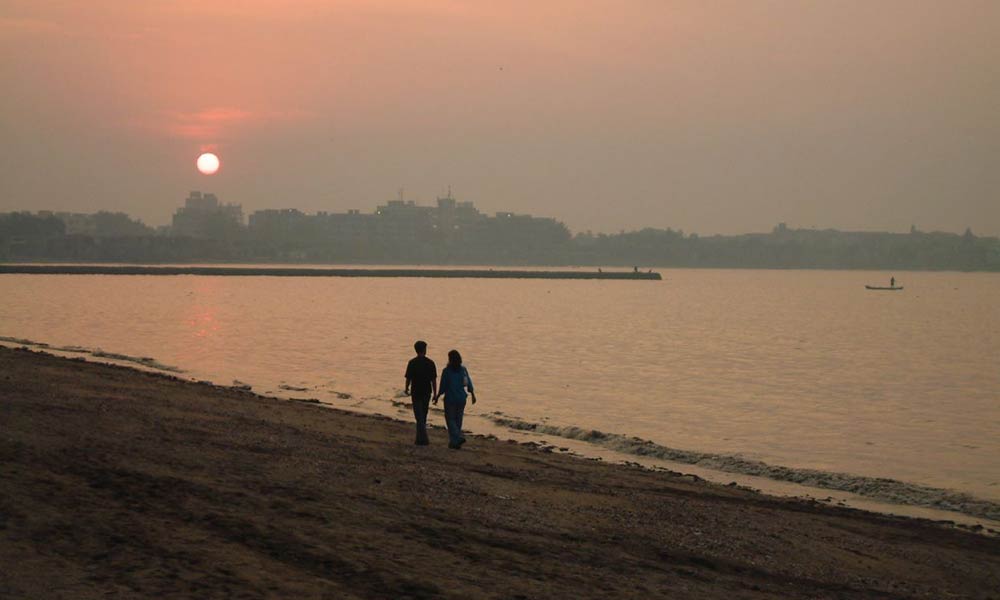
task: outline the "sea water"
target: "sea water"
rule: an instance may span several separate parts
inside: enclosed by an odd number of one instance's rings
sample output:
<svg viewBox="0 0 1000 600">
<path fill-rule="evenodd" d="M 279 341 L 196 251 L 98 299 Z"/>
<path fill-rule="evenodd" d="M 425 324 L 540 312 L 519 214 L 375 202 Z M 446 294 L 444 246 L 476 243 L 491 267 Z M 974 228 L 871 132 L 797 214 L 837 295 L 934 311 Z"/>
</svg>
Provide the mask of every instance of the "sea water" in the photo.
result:
<svg viewBox="0 0 1000 600">
<path fill-rule="evenodd" d="M 825 490 L 851 492 L 880 501 L 949 509 L 986 519 L 1000 519 L 1000 274 L 894 273 L 903 292 L 867 291 L 864 284 L 884 284 L 891 274 L 853 271 L 681 270 L 664 272 L 664 281 L 604 281 L 144 276 L 0 275 L 0 336 L 41 343 L 174 372 L 184 377 L 226 384 L 239 380 L 261 393 L 319 400 L 336 406 L 407 418 L 400 400 L 404 369 L 416 339 L 426 340 L 440 369 L 452 347 L 462 351 L 480 402 L 468 410 L 467 426 L 474 431 L 539 436 L 557 445 L 574 442 L 573 450 L 678 463 L 707 472 L 754 476 L 757 482 L 802 483 Z"/>
</svg>

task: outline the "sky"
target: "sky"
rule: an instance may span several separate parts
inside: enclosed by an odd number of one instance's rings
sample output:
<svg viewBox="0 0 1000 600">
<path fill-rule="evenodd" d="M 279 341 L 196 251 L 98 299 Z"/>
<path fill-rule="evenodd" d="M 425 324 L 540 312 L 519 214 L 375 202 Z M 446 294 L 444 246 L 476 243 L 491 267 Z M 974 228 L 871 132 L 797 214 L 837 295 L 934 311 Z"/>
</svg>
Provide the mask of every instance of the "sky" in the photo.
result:
<svg viewBox="0 0 1000 600">
<path fill-rule="evenodd" d="M 429 205 L 450 186 L 458 200 L 472 200 L 483 212 L 512 211 L 559 218 L 574 231 L 614 232 L 654 226 L 707 234 L 768 231 L 779 221 L 795 227 L 904 231 L 910 228 L 1000 235 L 1000 3 L 993 0 L 690 0 L 172 0 L 0 0 L 0 210 L 124 211 L 154 226 L 165 224 L 191 190 L 210 191 L 250 212 L 264 208 L 367 212 L 397 196 Z M 223 167 L 213 176 L 200 175 L 194 164 L 202 150 L 218 153 Z"/>
</svg>

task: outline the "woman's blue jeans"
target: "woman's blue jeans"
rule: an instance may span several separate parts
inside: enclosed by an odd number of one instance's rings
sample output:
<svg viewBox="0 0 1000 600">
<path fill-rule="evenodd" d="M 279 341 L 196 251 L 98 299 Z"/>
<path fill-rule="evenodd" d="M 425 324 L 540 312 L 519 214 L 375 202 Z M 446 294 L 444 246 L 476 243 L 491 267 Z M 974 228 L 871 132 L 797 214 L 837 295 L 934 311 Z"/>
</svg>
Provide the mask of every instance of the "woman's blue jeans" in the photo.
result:
<svg viewBox="0 0 1000 600">
<path fill-rule="evenodd" d="M 461 429 L 466 405 L 466 400 L 456 401 L 450 401 L 446 398 L 444 404 L 445 419 L 449 437 L 449 445 L 454 446 L 460 445 L 463 438 Z"/>
</svg>

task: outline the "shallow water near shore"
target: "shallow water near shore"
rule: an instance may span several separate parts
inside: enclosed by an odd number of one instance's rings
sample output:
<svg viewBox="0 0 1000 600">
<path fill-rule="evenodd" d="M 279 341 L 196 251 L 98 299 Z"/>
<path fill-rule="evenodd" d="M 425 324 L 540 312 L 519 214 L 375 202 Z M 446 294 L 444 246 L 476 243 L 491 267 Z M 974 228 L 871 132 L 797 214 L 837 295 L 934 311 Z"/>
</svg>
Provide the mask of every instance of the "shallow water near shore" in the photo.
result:
<svg viewBox="0 0 1000 600">
<path fill-rule="evenodd" d="M 345 408 L 405 416 L 405 407 L 395 406 L 413 339 L 426 339 L 440 367 L 449 348 L 460 348 L 478 388 L 480 404 L 470 407 L 468 425 L 474 431 L 514 430 L 605 452 L 609 450 L 785 483 L 800 480 L 885 501 L 908 501 L 995 518 L 1000 490 L 1000 277 L 994 274 L 896 273 L 902 292 L 867 292 L 863 285 L 888 280 L 888 274 L 862 272 L 681 270 L 665 272 L 663 282 L 337 279 L 0 275 L 0 336 L 43 342 L 70 352 L 104 352 L 150 368 L 177 367 L 183 376 L 229 384 L 238 379 L 261 393 L 319 400 Z"/>
</svg>

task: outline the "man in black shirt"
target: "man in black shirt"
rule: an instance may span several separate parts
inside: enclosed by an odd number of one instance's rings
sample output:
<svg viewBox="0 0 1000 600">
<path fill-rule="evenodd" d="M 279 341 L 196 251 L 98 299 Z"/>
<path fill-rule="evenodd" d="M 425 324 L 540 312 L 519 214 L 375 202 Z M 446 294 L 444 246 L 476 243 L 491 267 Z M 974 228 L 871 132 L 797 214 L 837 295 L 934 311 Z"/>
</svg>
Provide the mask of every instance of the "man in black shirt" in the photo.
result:
<svg viewBox="0 0 1000 600">
<path fill-rule="evenodd" d="M 417 356 L 409 361 L 405 375 L 405 393 L 411 396 L 412 406 L 416 422 L 416 445 L 428 445 L 429 441 L 427 433 L 427 418 L 430 399 L 436 393 L 437 383 L 437 372 L 435 363 L 430 359 L 426 357 L 427 345 L 425 341 L 417 341 L 414 345 Z"/>
</svg>

